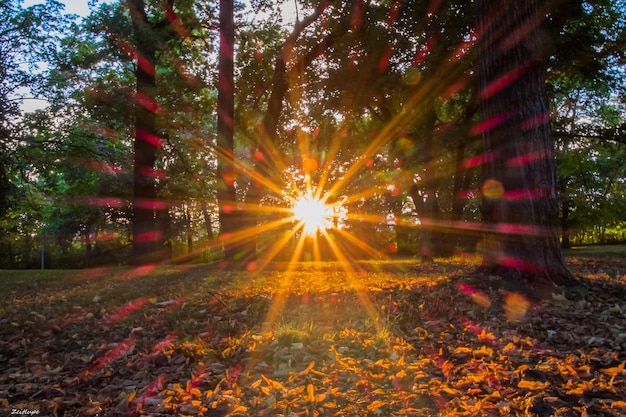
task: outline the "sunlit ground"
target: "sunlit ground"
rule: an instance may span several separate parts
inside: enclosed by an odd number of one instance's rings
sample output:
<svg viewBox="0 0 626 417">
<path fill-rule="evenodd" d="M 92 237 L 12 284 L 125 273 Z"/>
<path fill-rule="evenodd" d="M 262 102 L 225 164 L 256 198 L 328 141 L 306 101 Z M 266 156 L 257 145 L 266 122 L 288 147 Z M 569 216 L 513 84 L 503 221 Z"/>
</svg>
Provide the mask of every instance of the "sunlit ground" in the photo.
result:
<svg viewBox="0 0 626 417">
<path fill-rule="evenodd" d="M 519 289 L 497 290 L 486 276 L 479 279 L 467 275 L 475 265 L 460 259 L 432 263 L 404 262 L 404 272 L 390 266 L 389 262 L 367 262 L 360 264 L 368 273 L 347 272 L 337 263 L 299 263 L 293 268 L 269 268 L 260 273 L 221 270 L 207 266 L 103 269 L 83 271 L 29 271 L 0 273 L 0 281 L 8 296 L 0 308 L 0 363 L 5 371 L 0 376 L 0 403 L 5 407 L 38 410 L 43 414 L 63 409 L 70 415 L 106 415 L 132 413 L 139 415 L 343 415 L 431 415 L 497 413 L 505 407 L 513 414 L 523 415 L 531 399 L 542 406 L 600 415 L 618 415 L 626 388 L 621 357 L 626 341 L 619 328 L 625 324 L 624 262 L 598 263 L 592 258 L 571 258 L 575 273 L 586 277 L 587 294 L 555 294 L 541 301 Z"/>
</svg>

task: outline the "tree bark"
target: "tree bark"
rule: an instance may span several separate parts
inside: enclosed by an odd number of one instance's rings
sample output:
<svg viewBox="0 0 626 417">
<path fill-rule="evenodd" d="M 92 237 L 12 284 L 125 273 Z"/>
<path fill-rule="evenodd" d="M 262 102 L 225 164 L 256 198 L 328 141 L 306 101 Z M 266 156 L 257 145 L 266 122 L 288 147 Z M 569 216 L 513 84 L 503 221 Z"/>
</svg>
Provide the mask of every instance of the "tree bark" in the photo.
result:
<svg viewBox="0 0 626 417">
<path fill-rule="evenodd" d="M 433 260 L 434 252 L 433 234 L 437 216 L 436 209 L 436 191 L 433 159 L 434 160 L 433 140 L 436 116 L 432 108 L 428 110 L 427 123 L 425 130 L 424 143 L 422 153 L 422 162 L 425 168 L 422 174 L 425 187 L 424 194 L 424 210 L 420 217 L 422 234 L 421 239 L 420 252 L 420 256 L 423 261 L 429 262 Z"/>
<path fill-rule="evenodd" d="M 218 161 L 217 172 L 218 186 L 217 193 L 219 216 L 220 238 L 224 247 L 224 261 L 231 262 L 237 260 L 238 256 L 237 242 L 235 234 L 238 228 L 239 207 L 237 203 L 235 178 L 236 174 L 234 147 L 234 7 L 233 0 L 220 0 L 219 22 L 220 28 L 220 40 L 218 72 L 217 135 Z"/>
<path fill-rule="evenodd" d="M 136 72 L 135 137 L 133 149 L 134 155 L 134 192 L 132 213 L 133 223 L 133 245 L 131 263 L 136 264 L 143 264 L 159 261 L 159 247 L 163 237 L 157 226 L 156 219 L 156 210 L 161 206 L 157 200 L 156 186 L 154 171 L 160 140 L 156 131 L 156 112 L 158 108 L 155 101 L 156 73 L 156 47 L 151 38 L 151 28 L 145 10 L 144 0 L 127 0 L 136 42 Z"/>
<path fill-rule="evenodd" d="M 481 120 L 474 130 L 476 134 L 481 134 L 483 142 L 483 199 L 481 208 L 487 233 L 485 243 L 484 266 L 495 274 L 516 278 L 522 278 L 535 285 L 570 285 L 576 281 L 566 267 L 560 248 L 558 226 L 558 204 L 556 191 L 554 145 L 550 127 L 538 27 L 541 22 L 537 0 L 512 1 L 506 0 L 479 0 L 478 5 L 478 33 L 482 34 L 478 42 L 479 111 Z"/>
</svg>

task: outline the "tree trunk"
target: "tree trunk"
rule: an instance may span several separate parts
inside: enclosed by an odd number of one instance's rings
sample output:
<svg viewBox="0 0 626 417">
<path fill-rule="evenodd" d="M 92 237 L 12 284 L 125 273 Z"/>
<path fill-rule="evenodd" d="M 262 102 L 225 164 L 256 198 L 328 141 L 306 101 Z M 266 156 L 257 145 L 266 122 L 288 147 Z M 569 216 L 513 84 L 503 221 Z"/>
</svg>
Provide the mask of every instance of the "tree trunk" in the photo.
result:
<svg viewBox="0 0 626 417">
<path fill-rule="evenodd" d="M 188 205 L 186 205 L 185 212 L 185 223 L 187 235 L 187 252 L 189 256 L 193 255 L 193 242 L 192 221 L 191 216 Z"/>
<path fill-rule="evenodd" d="M 387 203 L 392 209 L 393 214 L 396 219 L 398 219 L 394 226 L 396 247 L 396 255 L 400 257 L 409 256 L 413 254 L 411 250 L 410 239 L 410 229 L 402 219 L 404 218 L 403 210 L 403 202 L 404 198 L 401 194 L 397 196 L 393 195 L 387 195 Z"/>
<path fill-rule="evenodd" d="M 224 244 L 224 261 L 231 262 L 237 260 L 238 256 L 237 243 L 235 233 L 238 228 L 239 207 L 237 203 L 235 183 L 236 173 L 234 149 L 234 14 L 233 0 L 220 0 L 219 22 L 220 28 L 220 43 L 218 69 L 217 138 L 218 158 L 217 176 L 218 182 L 217 194 L 219 214 L 220 238 Z"/>
<path fill-rule="evenodd" d="M 163 242 L 157 226 L 155 212 L 160 206 L 157 200 L 154 170 L 158 150 L 160 143 L 156 130 L 156 112 L 158 108 L 155 101 L 156 48 L 151 38 L 151 30 L 145 10 L 144 0 L 128 0 L 128 4 L 136 42 L 137 53 L 136 72 L 135 137 L 133 150 L 134 154 L 134 167 L 133 228 L 133 246 L 131 263 L 136 264 L 143 264 L 159 261 L 159 244 Z"/>
<path fill-rule="evenodd" d="M 424 144 L 422 152 L 422 162 L 425 168 L 422 174 L 425 188 L 424 193 L 424 204 L 422 213 L 419 215 L 422 233 L 421 239 L 420 256 L 422 260 L 429 262 L 433 260 L 435 250 L 434 248 L 435 240 L 434 236 L 438 215 L 437 210 L 435 176 L 433 171 L 435 170 L 433 145 L 436 116 L 433 108 L 428 110 L 425 129 Z"/>
<path fill-rule="evenodd" d="M 478 4 L 479 28 L 477 75 L 479 79 L 480 114 L 481 120 L 474 130 L 482 135 L 484 149 L 482 214 L 487 233 L 484 265 L 492 273 L 513 278 L 523 278 L 534 285 L 570 285 L 576 281 L 566 267 L 560 248 L 558 228 L 558 204 L 556 192 L 554 146 L 549 123 L 538 26 L 541 22 L 537 0 L 512 1 L 506 0 L 480 0 Z"/>
<path fill-rule="evenodd" d="M 214 237 L 213 234 L 213 229 L 210 215 L 205 201 L 201 201 L 201 209 L 204 221 L 205 228 L 205 232 L 207 237 L 207 241 L 208 241 L 210 245 Z"/>
<path fill-rule="evenodd" d="M 84 266 L 88 268 L 92 266 L 93 250 L 92 234 L 91 231 L 90 227 L 87 227 L 85 233 L 85 238 L 86 248 Z"/>
<path fill-rule="evenodd" d="M 563 199 L 561 206 L 561 246 L 563 249 L 567 249 L 571 248 L 570 235 L 569 213 L 571 208 L 571 203 L 569 199 Z"/>
</svg>

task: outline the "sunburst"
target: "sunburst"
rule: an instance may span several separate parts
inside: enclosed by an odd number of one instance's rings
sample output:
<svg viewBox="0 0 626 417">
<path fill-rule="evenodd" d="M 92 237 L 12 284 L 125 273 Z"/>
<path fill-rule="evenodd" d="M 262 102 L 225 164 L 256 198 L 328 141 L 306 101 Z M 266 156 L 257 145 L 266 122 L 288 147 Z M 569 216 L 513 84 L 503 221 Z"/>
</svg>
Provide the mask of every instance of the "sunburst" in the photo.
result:
<svg viewBox="0 0 626 417">
<path fill-rule="evenodd" d="M 310 192 L 300 195 L 294 202 L 293 207 L 293 218 L 298 221 L 298 226 L 302 228 L 303 233 L 308 236 L 312 236 L 319 232 L 323 232 L 332 227 L 333 227 L 334 210 L 333 206 L 326 205 L 325 202 L 317 198 Z"/>
</svg>

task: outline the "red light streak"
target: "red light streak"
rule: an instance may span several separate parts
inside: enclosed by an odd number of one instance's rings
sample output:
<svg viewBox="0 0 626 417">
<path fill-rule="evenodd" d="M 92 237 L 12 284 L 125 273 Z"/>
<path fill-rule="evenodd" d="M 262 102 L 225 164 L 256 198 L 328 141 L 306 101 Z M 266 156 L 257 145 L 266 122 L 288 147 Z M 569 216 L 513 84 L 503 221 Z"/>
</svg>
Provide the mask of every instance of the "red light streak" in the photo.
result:
<svg viewBox="0 0 626 417">
<path fill-rule="evenodd" d="M 162 142 L 158 136 L 154 134 L 141 129 L 137 129 L 136 132 L 137 139 L 141 140 L 153 146 L 158 147 L 162 147 Z"/>
<path fill-rule="evenodd" d="M 119 308 L 104 319 L 107 323 L 114 323 L 122 320 L 131 314 L 139 310 L 149 303 L 148 297 L 142 297 L 135 300 L 130 301 Z"/>
<path fill-rule="evenodd" d="M 133 350 L 135 346 L 135 335 L 131 334 L 130 336 L 108 351 L 102 356 L 93 361 L 88 367 L 88 371 L 93 372 L 97 372 L 103 369 L 118 358 L 127 354 Z"/>
<path fill-rule="evenodd" d="M 527 64 L 520 67 L 514 69 L 505 74 L 499 78 L 489 85 L 484 88 L 480 95 L 481 98 L 484 99 L 491 97 L 509 86 L 524 75 L 531 66 Z"/>
<path fill-rule="evenodd" d="M 508 118 L 508 113 L 501 113 L 481 122 L 472 128 L 469 133 L 473 136 L 481 134 L 503 124 Z"/>
</svg>

